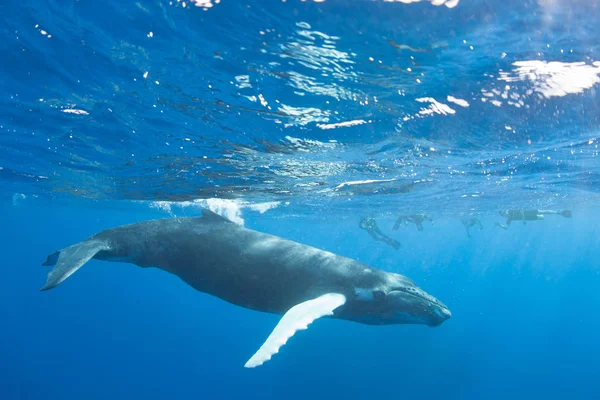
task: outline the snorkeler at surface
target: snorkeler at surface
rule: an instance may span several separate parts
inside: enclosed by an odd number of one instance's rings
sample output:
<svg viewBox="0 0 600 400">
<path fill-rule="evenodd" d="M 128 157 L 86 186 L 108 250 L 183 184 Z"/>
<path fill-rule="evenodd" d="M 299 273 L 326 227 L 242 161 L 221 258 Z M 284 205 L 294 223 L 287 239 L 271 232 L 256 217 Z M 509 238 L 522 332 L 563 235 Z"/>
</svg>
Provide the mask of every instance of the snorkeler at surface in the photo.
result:
<svg viewBox="0 0 600 400">
<path fill-rule="evenodd" d="M 476 225 L 478 225 L 481 231 L 483 229 L 482 225 L 480 221 L 477 217 L 464 217 L 460 219 L 462 220 L 461 221 L 465 227 L 468 237 L 471 237 L 470 230 L 470 228 Z"/>
<path fill-rule="evenodd" d="M 544 215 L 560 215 L 566 218 L 571 218 L 572 214 L 571 210 L 556 211 L 550 210 L 536 210 L 533 209 L 529 210 L 509 210 L 501 211 L 500 215 L 507 218 L 506 224 L 495 223 L 496 225 L 506 230 L 508 228 L 512 221 L 523 221 L 524 225 L 528 221 L 544 220 Z"/>
<path fill-rule="evenodd" d="M 380 231 L 374 218 L 372 217 L 363 217 L 359 223 L 360 228 L 365 229 L 375 240 L 384 242 L 392 247 L 397 250 L 401 246 L 399 242 L 389 237 Z"/>
<path fill-rule="evenodd" d="M 433 224 L 434 223 L 433 219 L 423 214 L 413 214 L 409 215 L 404 215 L 400 216 L 393 227 L 393 230 L 398 230 L 401 224 L 411 222 L 415 224 L 419 232 L 424 229 L 422 223 L 425 220 L 429 221 Z"/>
</svg>

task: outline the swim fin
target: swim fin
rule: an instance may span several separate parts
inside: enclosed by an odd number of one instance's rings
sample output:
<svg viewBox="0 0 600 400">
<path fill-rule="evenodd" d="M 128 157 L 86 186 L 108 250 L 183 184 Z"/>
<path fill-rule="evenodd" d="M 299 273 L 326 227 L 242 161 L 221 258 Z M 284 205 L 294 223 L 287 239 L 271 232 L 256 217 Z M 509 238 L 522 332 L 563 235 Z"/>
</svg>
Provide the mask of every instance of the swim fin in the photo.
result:
<svg viewBox="0 0 600 400">
<path fill-rule="evenodd" d="M 559 214 L 564 217 L 566 218 L 570 218 L 572 217 L 572 213 L 571 210 L 564 210 L 559 213 Z"/>
</svg>

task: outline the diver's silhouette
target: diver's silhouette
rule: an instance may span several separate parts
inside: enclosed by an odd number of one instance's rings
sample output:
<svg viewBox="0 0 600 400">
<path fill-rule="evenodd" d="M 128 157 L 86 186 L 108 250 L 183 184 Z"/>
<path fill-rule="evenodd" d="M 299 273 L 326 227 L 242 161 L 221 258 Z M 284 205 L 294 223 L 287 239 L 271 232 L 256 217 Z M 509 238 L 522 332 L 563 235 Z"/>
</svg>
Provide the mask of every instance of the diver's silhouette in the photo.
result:
<svg viewBox="0 0 600 400">
<path fill-rule="evenodd" d="M 434 222 L 433 219 L 423 214 L 411 214 L 409 215 L 403 215 L 399 217 L 393 227 L 393 230 L 398 230 L 398 229 L 402 223 L 406 224 L 410 222 L 414 223 L 419 231 L 423 231 L 423 227 L 422 222 L 426 220 L 430 221 L 433 225 Z"/>
<path fill-rule="evenodd" d="M 470 230 L 470 228 L 476 225 L 478 225 L 481 231 L 483 229 L 482 225 L 480 221 L 477 217 L 465 217 L 461 219 L 461 221 L 465 227 L 468 237 L 471 237 Z"/>
<path fill-rule="evenodd" d="M 359 227 L 366 230 L 375 240 L 384 242 L 392 247 L 397 250 L 401 245 L 399 242 L 389 237 L 380 231 L 374 218 L 372 217 L 363 217 L 360 222 Z"/>
<path fill-rule="evenodd" d="M 506 230 L 508 228 L 512 221 L 523 221 L 524 225 L 528 221 L 532 221 L 543 220 L 545 215 L 560 215 L 566 218 L 571 218 L 572 214 L 571 210 L 556 211 L 550 210 L 540 210 L 530 209 L 528 210 L 506 210 L 499 213 L 502 216 L 507 218 L 505 224 L 496 223 L 496 225 Z"/>
</svg>

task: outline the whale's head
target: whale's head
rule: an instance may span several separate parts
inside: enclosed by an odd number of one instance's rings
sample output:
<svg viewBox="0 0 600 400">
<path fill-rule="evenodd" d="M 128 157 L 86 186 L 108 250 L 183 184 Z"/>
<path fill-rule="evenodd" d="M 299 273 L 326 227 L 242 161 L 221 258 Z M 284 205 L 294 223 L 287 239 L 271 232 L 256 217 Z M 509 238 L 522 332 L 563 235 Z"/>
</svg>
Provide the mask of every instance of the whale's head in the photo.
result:
<svg viewBox="0 0 600 400">
<path fill-rule="evenodd" d="M 375 288 L 356 288 L 351 319 L 364 323 L 378 325 L 401 324 L 422 324 L 436 327 L 451 317 L 451 313 L 447 306 L 437 299 L 418 287 L 414 282 L 404 276 L 396 274 L 387 274 L 386 282 Z"/>
</svg>

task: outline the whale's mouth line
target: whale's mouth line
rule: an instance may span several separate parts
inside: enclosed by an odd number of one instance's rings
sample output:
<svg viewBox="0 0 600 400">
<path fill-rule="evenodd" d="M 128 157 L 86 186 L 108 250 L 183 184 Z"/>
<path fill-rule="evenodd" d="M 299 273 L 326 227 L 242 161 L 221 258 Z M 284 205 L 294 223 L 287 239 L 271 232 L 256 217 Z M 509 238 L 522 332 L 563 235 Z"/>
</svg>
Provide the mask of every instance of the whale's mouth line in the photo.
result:
<svg viewBox="0 0 600 400">
<path fill-rule="evenodd" d="M 392 289 L 387 293 L 389 294 L 393 292 L 400 292 L 414 297 L 427 302 L 443 309 L 449 311 L 448 307 L 441 303 L 435 299 L 429 298 L 420 294 L 421 293 L 414 292 L 406 288 L 398 287 L 396 287 Z"/>
</svg>

